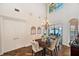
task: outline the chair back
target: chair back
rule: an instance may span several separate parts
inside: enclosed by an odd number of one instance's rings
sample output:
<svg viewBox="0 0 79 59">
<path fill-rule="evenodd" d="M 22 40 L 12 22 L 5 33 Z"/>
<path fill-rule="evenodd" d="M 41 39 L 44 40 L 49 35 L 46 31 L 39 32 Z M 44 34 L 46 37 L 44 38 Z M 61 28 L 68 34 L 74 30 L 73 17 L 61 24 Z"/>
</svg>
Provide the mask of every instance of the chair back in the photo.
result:
<svg viewBox="0 0 79 59">
<path fill-rule="evenodd" d="M 60 44 L 61 38 L 57 38 L 57 41 L 56 46 L 59 46 Z"/>
<path fill-rule="evenodd" d="M 53 48 L 55 48 L 57 40 L 58 39 L 53 40 L 52 38 L 51 41 L 51 45 L 49 45 Z"/>
<path fill-rule="evenodd" d="M 57 38 L 57 41 L 56 46 L 57 50 L 60 50 L 61 48 L 61 43 L 60 45 L 61 41 L 61 38 Z"/>
<path fill-rule="evenodd" d="M 32 43 L 32 50 L 35 52 L 37 52 L 39 48 L 39 46 L 38 42 L 34 41 Z"/>
</svg>

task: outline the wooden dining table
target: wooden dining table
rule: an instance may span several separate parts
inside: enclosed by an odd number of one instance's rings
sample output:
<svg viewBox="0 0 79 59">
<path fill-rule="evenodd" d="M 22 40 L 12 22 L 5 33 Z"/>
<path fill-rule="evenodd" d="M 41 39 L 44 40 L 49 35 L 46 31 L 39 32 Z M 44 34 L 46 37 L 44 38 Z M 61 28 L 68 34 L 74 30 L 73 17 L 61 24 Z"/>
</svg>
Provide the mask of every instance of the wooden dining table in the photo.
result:
<svg viewBox="0 0 79 59">
<path fill-rule="evenodd" d="M 43 48 L 43 54 L 45 57 L 46 53 L 46 47 L 47 47 L 51 46 L 46 42 L 48 41 L 42 41 L 42 39 L 36 39 L 35 42 L 36 40 L 39 44 L 39 46 Z"/>
</svg>

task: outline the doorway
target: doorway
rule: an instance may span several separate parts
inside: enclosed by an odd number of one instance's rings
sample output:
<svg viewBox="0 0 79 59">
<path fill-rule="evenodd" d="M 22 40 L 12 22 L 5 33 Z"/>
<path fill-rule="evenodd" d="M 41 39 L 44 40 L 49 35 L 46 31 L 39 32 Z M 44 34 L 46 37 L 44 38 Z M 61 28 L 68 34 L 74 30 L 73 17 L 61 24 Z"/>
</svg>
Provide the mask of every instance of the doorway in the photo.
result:
<svg viewBox="0 0 79 59">
<path fill-rule="evenodd" d="M 4 43 L 3 49 L 4 47 L 4 52 L 10 51 L 15 49 L 20 48 L 25 46 L 26 34 L 26 22 L 22 20 L 15 19 L 9 18 L 4 18 L 3 23 L 4 27 L 3 25 L 4 34 L 3 45 Z"/>
</svg>

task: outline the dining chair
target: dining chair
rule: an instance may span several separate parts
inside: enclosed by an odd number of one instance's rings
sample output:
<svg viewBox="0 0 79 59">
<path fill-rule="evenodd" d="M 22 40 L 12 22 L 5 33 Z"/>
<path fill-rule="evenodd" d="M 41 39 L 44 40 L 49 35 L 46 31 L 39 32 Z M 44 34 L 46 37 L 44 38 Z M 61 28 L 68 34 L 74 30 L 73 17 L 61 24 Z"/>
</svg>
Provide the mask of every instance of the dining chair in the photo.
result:
<svg viewBox="0 0 79 59">
<path fill-rule="evenodd" d="M 43 51 L 42 53 L 43 49 L 43 48 L 39 46 L 39 43 L 35 41 L 30 42 L 32 43 L 32 55 L 43 55 Z"/>
<path fill-rule="evenodd" d="M 48 52 L 50 52 L 51 56 L 54 55 L 55 55 L 55 51 L 57 39 L 56 38 L 53 40 L 54 39 L 50 39 L 51 43 L 50 47 L 48 47 L 47 46 Z"/>
<path fill-rule="evenodd" d="M 56 54 L 54 55 L 58 55 L 58 51 L 60 51 L 62 46 L 61 43 L 61 38 L 59 37 L 60 38 L 56 38 L 58 39 L 55 47 L 55 52 Z"/>
</svg>

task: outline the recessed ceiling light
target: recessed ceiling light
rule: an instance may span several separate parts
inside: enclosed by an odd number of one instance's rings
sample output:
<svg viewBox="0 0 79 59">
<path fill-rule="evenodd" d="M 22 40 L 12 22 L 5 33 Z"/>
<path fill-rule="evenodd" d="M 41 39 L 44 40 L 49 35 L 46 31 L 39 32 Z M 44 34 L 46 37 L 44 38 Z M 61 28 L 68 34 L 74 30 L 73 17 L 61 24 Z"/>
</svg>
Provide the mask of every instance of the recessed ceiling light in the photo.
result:
<svg viewBox="0 0 79 59">
<path fill-rule="evenodd" d="M 16 12 L 20 12 L 20 10 L 16 8 L 14 9 Z"/>
</svg>

